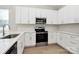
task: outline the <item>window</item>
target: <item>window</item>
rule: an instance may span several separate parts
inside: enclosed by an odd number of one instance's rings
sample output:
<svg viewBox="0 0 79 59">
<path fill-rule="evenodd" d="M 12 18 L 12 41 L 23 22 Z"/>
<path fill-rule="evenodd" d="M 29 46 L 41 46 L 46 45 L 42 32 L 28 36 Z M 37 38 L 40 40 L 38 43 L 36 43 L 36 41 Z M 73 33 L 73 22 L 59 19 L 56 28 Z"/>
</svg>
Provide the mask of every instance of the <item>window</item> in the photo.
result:
<svg viewBox="0 0 79 59">
<path fill-rule="evenodd" d="M 3 25 L 5 24 L 9 24 L 9 9 L 0 9 L 0 36 L 3 29 Z M 6 30 L 8 29 L 7 27 Z"/>
<path fill-rule="evenodd" d="M 4 26 L 2 25 L 7 24 L 9 23 L 9 10 L 7 9 L 0 9 L 0 26 Z"/>
</svg>

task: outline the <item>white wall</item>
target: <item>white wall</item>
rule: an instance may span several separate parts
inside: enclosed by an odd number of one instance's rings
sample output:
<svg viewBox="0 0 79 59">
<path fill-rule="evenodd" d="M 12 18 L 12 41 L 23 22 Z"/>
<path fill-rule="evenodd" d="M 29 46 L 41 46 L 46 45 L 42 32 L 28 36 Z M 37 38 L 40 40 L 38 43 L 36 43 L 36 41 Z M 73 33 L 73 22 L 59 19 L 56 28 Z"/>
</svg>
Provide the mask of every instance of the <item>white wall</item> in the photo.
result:
<svg viewBox="0 0 79 59">
<path fill-rule="evenodd" d="M 57 26 L 55 25 L 46 25 L 45 30 L 46 28 L 46 31 L 52 32 L 56 32 L 57 30 Z"/>
<path fill-rule="evenodd" d="M 31 32 L 34 32 L 35 31 L 34 27 L 36 26 L 34 25 L 30 25 L 26 24 L 28 25 L 16 25 L 18 31 L 24 31 L 29 32 L 27 31 Z"/>
<path fill-rule="evenodd" d="M 61 25 L 57 27 L 59 31 L 71 32 L 74 33 L 79 33 L 79 24 L 64 24 L 66 25 Z"/>
</svg>

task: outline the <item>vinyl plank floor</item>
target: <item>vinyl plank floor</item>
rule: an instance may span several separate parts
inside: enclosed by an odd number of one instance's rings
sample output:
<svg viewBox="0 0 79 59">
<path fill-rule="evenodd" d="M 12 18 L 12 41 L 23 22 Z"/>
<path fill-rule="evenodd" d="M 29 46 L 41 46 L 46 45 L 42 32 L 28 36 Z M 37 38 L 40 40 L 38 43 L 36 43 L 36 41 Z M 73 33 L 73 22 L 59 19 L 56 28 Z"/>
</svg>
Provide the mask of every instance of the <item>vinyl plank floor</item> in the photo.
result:
<svg viewBox="0 0 79 59">
<path fill-rule="evenodd" d="M 63 48 L 56 44 L 50 44 L 52 45 L 44 46 L 35 47 L 25 48 L 24 50 L 24 54 L 70 54 L 70 52 L 69 52 Z"/>
</svg>

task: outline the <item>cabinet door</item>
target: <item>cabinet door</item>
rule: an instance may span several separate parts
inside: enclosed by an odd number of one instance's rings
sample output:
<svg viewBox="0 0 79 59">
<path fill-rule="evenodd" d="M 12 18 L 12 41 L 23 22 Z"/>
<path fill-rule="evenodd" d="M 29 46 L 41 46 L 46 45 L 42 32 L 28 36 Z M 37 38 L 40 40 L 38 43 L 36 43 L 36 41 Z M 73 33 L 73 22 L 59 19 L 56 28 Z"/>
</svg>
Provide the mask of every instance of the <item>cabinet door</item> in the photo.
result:
<svg viewBox="0 0 79 59">
<path fill-rule="evenodd" d="M 16 7 L 15 10 L 17 12 L 15 12 L 16 24 L 20 24 L 21 22 L 21 8 L 20 7 Z"/>
<path fill-rule="evenodd" d="M 69 39 L 68 35 L 64 34 L 65 33 L 60 33 L 60 37 L 58 41 L 58 44 L 64 47 L 65 48 L 69 47 L 68 46 L 67 44 Z"/>
<path fill-rule="evenodd" d="M 57 11 L 52 11 L 52 24 L 57 24 Z"/>
<path fill-rule="evenodd" d="M 17 50 L 18 54 L 22 54 L 24 49 L 24 34 L 20 37 L 19 38 L 17 44 Z"/>
<path fill-rule="evenodd" d="M 52 18 L 51 11 L 49 9 L 47 12 L 47 24 L 52 24 Z"/>
<path fill-rule="evenodd" d="M 47 10 L 45 9 L 40 9 L 41 17 L 43 18 L 47 18 Z"/>
<path fill-rule="evenodd" d="M 28 24 L 29 22 L 29 8 L 25 7 L 22 7 L 21 11 L 21 15 L 22 19 L 21 17 L 21 23 L 24 24 Z"/>
<path fill-rule="evenodd" d="M 36 43 L 35 38 L 35 33 L 26 33 L 25 36 L 25 47 L 35 46 L 35 41 Z"/>
<path fill-rule="evenodd" d="M 56 33 L 51 32 L 53 33 L 49 32 L 48 35 L 48 44 L 51 44 L 56 43 Z"/>
<path fill-rule="evenodd" d="M 58 32 L 57 35 L 57 43 L 62 46 L 63 42 L 62 44 L 63 40 L 63 34 L 61 32 L 60 35 L 59 33 L 60 37 L 58 37 Z"/>
<path fill-rule="evenodd" d="M 61 38 L 61 33 L 60 32 L 56 32 L 56 42 L 59 43 Z"/>
<path fill-rule="evenodd" d="M 58 19 L 57 17 L 58 21 L 58 24 L 63 24 L 64 20 L 64 10 L 62 9 L 61 8 L 58 12 Z"/>
<path fill-rule="evenodd" d="M 31 44 L 30 41 L 30 34 L 29 33 L 25 33 L 25 47 L 29 46 Z"/>
<path fill-rule="evenodd" d="M 74 21 L 75 23 L 79 23 L 79 6 L 77 5 L 75 5 L 74 10 Z"/>
<path fill-rule="evenodd" d="M 34 8 L 30 8 L 29 11 L 29 24 L 35 24 L 36 20 L 36 9 Z"/>
<path fill-rule="evenodd" d="M 20 54 L 22 53 L 21 46 L 21 41 L 19 39 L 17 46 L 17 53 Z"/>
<path fill-rule="evenodd" d="M 41 9 L 37 8 L 36 9 L 36 16 L 35 14 L 36 18 L 41 18 Z"/>
<path fill-rule="evenodd" d="M 64 33 L 62 33 L 61 36 L 62 37 L 59 42 L 60 45 L 69 51 L 73 53 L 78 53 L 78 50 L 77 49 L 79 40 L 77 40 L 78 38 L 77 37 L 70 34 Z"/>
<path fill-rule="evenodd" d="M 57 24 L 57 11 L 49 10 L 47 12 L 47 24 Z"/>
<path fill-rule="evenodd" d="M 35 46 L 36 44 L 36 33 L 32 33 L 30 34 L 31 46 Z"/>
<path fill-rule="evenodd" d="M 23 54 L 24 47 L 24 43 L 25 37 L 25 33 L 24 33 L 21 38 L 21 48 Z"/>
<path fill-rule="evenodd" d="M 29 20 L 28 16 L 29 18 L 28 13 L 29 8 L 25 7 L 16 7 L 16 23 L 24 24 L 28 24 L 28 18 Z"/>
<path fill-rule="evenodd" d="M 71 7 L 71 11 L 70 9 L 71 14 L 70 12 L 72 19 L 73 17 L 74 23 L 79 23 L 79 6 L 78 5 L 74 5 L 72 6 Z"/>
<path fill-rule="evenodd" d="M 69 39 L 70 41 L 70 36 L 67 34 L 63 34 L 62 37 L 63 40 L 61 41 L 64 43 L 64 47 L 67 48 L 68 46 L 69 41 L 68 43 Z"/>
<path fill-rule="evenodd" d="M 60 19 L 61 23 L 62 24 L 74 23 L 75 20 L 74 19 L 75 16 L 73 16 L 77 13 L 74 12 L 76 12 L 75 7 L 77 7 L 73 5 L 71 6 L 66 6 L 63 8 L 59 10 L 59 14 L 60 12 L 59 17 L 61 20 Z"/>
<path fill-rule="evenodd" d="M 67 40 L 67 45 L 66 43 L 67 47 L 66 47 L 70 52 L 75 53 L 79 53 L 77 49 L 78 45 L 78 43 L 79 41 L 78 41 L 76 36 L 74 35 L 68 35 L 70 39 Z M 77 40 L 77 41 L 76 42 L 76 40 Z"/>
</svg>

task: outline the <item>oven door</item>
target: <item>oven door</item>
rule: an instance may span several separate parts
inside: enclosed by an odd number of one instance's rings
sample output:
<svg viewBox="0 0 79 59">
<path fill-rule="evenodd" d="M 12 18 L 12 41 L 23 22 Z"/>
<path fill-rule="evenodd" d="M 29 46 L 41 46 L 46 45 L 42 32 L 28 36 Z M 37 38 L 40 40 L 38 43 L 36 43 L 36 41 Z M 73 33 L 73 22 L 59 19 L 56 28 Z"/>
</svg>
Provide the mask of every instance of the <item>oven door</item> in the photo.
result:
<svg viewBox="0 0 79 59">
<path fill-rule="evenodd" d="M 48 34 L 46 33 L 36 33 L 36 43 L 43 42 L 48 42 Z"/>
</svg>

